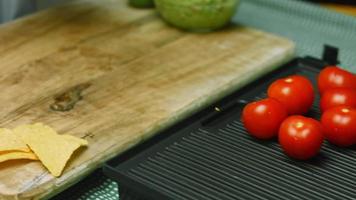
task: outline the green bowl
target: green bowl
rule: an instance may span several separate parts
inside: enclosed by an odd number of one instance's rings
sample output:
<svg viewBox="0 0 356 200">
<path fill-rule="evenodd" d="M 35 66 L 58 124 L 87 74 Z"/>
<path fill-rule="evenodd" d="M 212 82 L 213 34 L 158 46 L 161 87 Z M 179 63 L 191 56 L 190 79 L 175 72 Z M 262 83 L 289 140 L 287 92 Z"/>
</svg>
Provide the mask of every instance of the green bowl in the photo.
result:
<svg viewBox="0 0 356 200">
<path fill-rule="evenodd" d="M 218 29 L 223 27 L 228 24 L 235 13 L 238 7 L 240 0 L 155 0 L 155 4 L 158 11 L 164 20 L 170 24 L 177 27 L 185 30 L 194 31 L 210 31 Z"/>
</svg>

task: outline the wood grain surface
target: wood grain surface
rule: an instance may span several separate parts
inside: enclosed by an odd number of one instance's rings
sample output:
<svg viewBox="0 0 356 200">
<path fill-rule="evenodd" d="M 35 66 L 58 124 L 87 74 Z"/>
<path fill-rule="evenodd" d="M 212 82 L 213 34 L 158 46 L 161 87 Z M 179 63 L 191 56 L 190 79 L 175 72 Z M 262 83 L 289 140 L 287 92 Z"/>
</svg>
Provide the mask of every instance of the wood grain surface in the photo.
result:
<svg viewBox="0 0 356 200">
<path fill-rule="evenodd" d="M 36 199 L 47 198 L 65 189 L 87 175 L 106 161 L 213 102 L 218 99 L 279 66 L 293 57 L 294 43 L 282 38 L 238 25 L 233 25 L 219 32 L 199 34 L 180 31 L 165 24 L 153 10 L 139 10 L 126 7 L 125 1 L 115 0 L 84 0 L 47 10 L 32 16 L 0 26 L 0 103 L 1 107 L 0 118 L 1 127 L 13 128 L 21 124 L 42 122 L 53 127 L 61 134 L 70 134 L 87 139 L 90 143 L 88 148 L 78 151 L 69 162 L 61 178 L 54 178 L 39 162 L 29 161 L 11 161 L 0 164 L 0 199 Z"/>
</svg>

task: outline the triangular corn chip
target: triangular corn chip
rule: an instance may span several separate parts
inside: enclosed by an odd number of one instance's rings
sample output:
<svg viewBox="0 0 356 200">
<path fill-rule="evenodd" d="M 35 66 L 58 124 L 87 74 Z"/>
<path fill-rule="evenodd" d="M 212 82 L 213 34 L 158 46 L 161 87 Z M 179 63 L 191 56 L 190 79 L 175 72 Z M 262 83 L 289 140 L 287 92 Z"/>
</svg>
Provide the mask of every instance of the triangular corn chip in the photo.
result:
<svg viewBox="0 0 356 200">
<path fill-rule="evenodd" d="M 0 163 L 3 162 L 10 160 L 25 159 L 34 160 L 38 160 L 38 157 L 34 154 L 31 152 L 23 152 L 11 151 L 13 152 L 0 153 Z"/>
<path fill-rule="evenodd" d="M 3 128 L 0 128 L 0 153 L 10 151 L 31 152 L 30 151 L 30 150 L 26 144 L 19 138 L 16 136 L 12 130 Z"/>
<path fill-rule="evenodd" d="M 38 157 L 45 167 L 49 170 L 51 174 L 57 177 L 60 176 L 67 162 L 70 158 L 74 151 L 78 149 L 80 146 L 84 146 L 85 142 L 78 138 L 73 140 L 73 136 L 71 137 L 59 135 L 50 127 L 42 124 L 38 123 L 33 125 L 23 125 L 18 127 L 14 129 L 14 132 L 21 137 L 21 138 L 30 148 Z"/>
</svg>

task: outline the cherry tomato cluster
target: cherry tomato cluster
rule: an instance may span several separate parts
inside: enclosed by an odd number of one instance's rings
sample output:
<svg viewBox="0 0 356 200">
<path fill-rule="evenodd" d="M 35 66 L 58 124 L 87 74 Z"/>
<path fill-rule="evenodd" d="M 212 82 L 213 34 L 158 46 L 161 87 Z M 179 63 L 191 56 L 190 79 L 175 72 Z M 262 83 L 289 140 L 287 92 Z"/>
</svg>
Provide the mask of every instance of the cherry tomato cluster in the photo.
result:
<svg viewBox="0 0 356 200">
<path fill-rule="evenodd" d="M 320 109 L 322 113 L 321 121 L 303 116 L 309 111 L 314 101 L 315 94 L 312 82 L 305 77 L 298 75 L 293 75 L 277 80 L 270 85 L 267 92 L 268 98 L 247 104 L 243 110 L 242 115 L 242 120 L 247 131 L 253 136 L 259 139 L 269 139 L 277 136 L 280 144 L 284 152 L 289 156 L 293 158 L 302 160 L 309 159 L 317 155 L 325 138 L 331 143 L 340 146 L 346 147 L 356 143 L 356 75 L 335 66 L 330 66 L 322 70 L 318 76 L 318 88 L 321 96 L 320 105 Z"/>
</svg>

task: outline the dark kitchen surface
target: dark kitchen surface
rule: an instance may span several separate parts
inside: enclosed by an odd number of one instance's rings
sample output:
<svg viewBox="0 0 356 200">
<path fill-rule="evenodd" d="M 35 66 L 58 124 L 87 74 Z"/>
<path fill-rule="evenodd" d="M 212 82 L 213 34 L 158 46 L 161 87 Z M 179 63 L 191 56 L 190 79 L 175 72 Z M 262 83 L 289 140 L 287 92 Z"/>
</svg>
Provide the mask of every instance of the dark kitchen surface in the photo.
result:
<svg viewBox="0 0 356 200">
<path fill-rule="evenodd" d="M 321 46 L 326 43 L 340 47 L 341 51 L 340 59 L 343 67 L 356 73 L 356 57 L 354 54 L 356 47 L 354 44 L 356 40 L 356 20 L 352 17 L 337 13 L 331 11 L 309 3 L 305 3 L 292 0 L 249 0 L 243 2 L 238 14 L 235 18 L 235 21 L 264 30 L 279 34 L 293 39 L 297 44 L 297 48 L 299 56 L 310 55 L 318 57 L 321 55 Z M 111 180 L 105 178 L 100 170 L 98 171 L 75 186 L 54 199 L 86 199 L 89 197 L 105 197 L 101 199 L 113 200 L 118 198 L 116 191 L 116 184 Z M 115 194 L 110 194 L 113 190 Z"/>
</svg>

